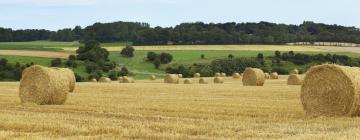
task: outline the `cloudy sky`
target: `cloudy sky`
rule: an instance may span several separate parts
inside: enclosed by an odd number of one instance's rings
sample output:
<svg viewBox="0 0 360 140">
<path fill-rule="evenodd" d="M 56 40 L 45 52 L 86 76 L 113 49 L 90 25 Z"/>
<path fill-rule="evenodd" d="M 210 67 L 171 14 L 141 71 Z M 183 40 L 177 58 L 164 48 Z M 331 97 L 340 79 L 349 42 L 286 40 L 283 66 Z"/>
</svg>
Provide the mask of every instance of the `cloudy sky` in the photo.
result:
<svg viewBox="0 0 360 140">
<path fill-rule="evenodd" d="M 31 28 L 56 30 L 62 28 L 74 27 L 76 25 L 86 26 L 98 22 L 129 21 L 149 22 L 152 26 L 172 26 L 184 22 L 193 22 L 197 21 L 210 22 L 251 22 L 266 21 L 280 23 L 295 24 L 299 24 L 305 21 L 312 21 L 331 24 L 336 24 L 360 27 L 360 0 L 0 0 L 0 27 L 5 27 L 17 29 Z"/>
</svg>

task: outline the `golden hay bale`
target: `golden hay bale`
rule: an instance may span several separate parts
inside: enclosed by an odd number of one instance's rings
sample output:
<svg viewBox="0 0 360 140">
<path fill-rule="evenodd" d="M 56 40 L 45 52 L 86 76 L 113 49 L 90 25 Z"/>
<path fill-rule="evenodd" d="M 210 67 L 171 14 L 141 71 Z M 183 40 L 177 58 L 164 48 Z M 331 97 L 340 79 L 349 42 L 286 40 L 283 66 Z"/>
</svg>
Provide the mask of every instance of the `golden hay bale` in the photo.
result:
<svg viewBox="0 0 360 140">
<path fill-rule="evenodd" d="M 69 92 L 73 92 L 75 88 L 76 80 L 74 72 L 70 69 L 66 68 L 55 68 L 57 69 L 61 71 L 63 71 L 61 72 L 65 74 L 64 75 L 68 78 L 69 84 Z"/>
<path fill-rule="evenodd" d="M 95 79 L 91 79 L 90 82 L 96 82 L 98 81 L 94 78 Z"/>
<path fill-rule="evenodd" d="M 184 82 L 184 84 L 192 84 L 193 83 L 191 79 L 185 79 Z"/>
<path fill-rule="evenodd" d="M 156 80 L 156 76 L 154 75 L 150 75 L 149 78 L 151 80 Z"/>
<path fill-rule="evenodd" d="M 201 76 L 201 74 L 199 73 L 195 73 L 194 76 L 194 78 L 200 78 Z"/>
<path fill-rule="evenodd" d="M 268 73 L 264 73 L 265 75 L 265 79 L 270 79 L 270 74 Z"/>
<path fill-rule="evenodd" d="M 179 79 L 180 78 L 183 78 L 183 75 L 182 74 L 178 74 Z"/>
<path fill-rule="evenodd" d="M 264 72 L 260 69 L 254 68 L 246 68 L 246 71 L 245 69 L 242 81 L 244 86 L 263 86 L 265 82 L 265 76 Z"/>
<path fill-rule="evenodd" d="M 226 77 L 227 76 L 226 73 L 221 73 L 221 77 Z"/>
<path fill-rule="evenodd" d="M 70 90 L 69 79 L 64 71 L 57 68 L 51 68 L 35 65 L 25 69 L 23 72 L 22 78 L 20 82 L 19 92 L 19 96 L 22 103 L 26 104 L 49 105 L 59 105 L 64 104 L 67 98 L 67 95 Z"/>
<path fill-rule="evenodd" d="M 297 69 L 295 69 L 291 71 L 290 74 L 299 74 L 299 70 Z"/>
<path fill-rule="evenodd" d="M 199 84 L 208 84 L 208 83 L 204 78 L 200 78 L 199 80 Z"/>
<path fill-rule="evenodd" d="M 221 75 L 221 73 L 215 73 L 214 77 L 220 77 Z"/>
<path fill-rule="evenodd" d="M 103 83 L 109 83 L 113 81 L 109 78 L 107 77 L 106 77 L 101 77 L 98 81 L 98 82 Z"/>
<path fill-rule="evenodd" d="M 224 83 L 224 82 L 223 78 L 219 77 L 215 77 L 214 80 L 215 85 L 216 84 L 220 84 Z"/>
<path fill-rule="evenodd" d="M 271 72 L 270 78 L 273 79 L 279 79 L 279 76 L 277 72 L 273 72 L 272 74 Z"/>
<path fill-rule="evenodd" d="M 360 68 L 354 67 L 349 67 L 330 64 L 326 64 L 324 65 L 314 66 L 307 72 L 302 85 L 301 92 L 301 99 L 306 115 L 311 116 L 359 116 L 360 114 L 359 98 L 360 90 L 359 92 L 360 82 Z"/>
<path fill-rule="evenodd" d="M 124 78 L 120 76 L 121 77 L 118 77 L 119 84 L 120 83 L 122 83 Z"/>
<path fill-rule="evenodd" d="M 179 76 L 176 74 L 167 74 L 164 79 L 164 83 L 177 84 L 179 83 Z"/>
<path fill-rule="evenodd" d="M 234 79 L 239 79 L 241 77 L 239 73 L 234 73 L 233 76 Z"/>
<path fill-rule="evenodd" d="M 123 83 L 135 83 L 135 80 L 132 78 L 125 76 L 124 75 L 122 82 Z"/>
<path fill-rule="evenodd" d="M 287 84 L 290 85 L 302 85 L 303 81 L 303 76 L 301 75 L 296 74 L 292 74 L 288 77 Z"/>
</svg>

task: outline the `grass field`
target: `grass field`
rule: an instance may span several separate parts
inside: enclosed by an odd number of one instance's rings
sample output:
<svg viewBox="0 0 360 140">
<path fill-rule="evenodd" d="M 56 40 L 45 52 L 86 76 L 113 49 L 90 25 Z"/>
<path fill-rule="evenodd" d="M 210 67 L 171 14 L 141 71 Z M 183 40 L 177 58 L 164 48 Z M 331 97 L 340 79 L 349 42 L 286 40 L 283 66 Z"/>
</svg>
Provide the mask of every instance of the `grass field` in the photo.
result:
<svg viewBox="0 0 360 140">
<path fill-rule="evenodd" d="M 78 83 L 75 92 L 70 94 L 65 105 L 55 106 L 21 106 L 18 96 L 18 89 L 19 83 L 0 83 L 0 129 L 0 139 L 123 139 L 184 139 L 195 140 L 218 139 L 284 139 L 288 140 L 311 139 L 359 139 L 360 123 L 359 118 L 306 118 L 299 98 L 300 86 L 287 86 L 285 80 L 286 76 L 282 76 L 280 80 L 267 80 L 264 87 L 243 87 L 241 81 L 227 78 L 224 85 L 201 85 L 197 84 L 189 85 L 180 84 L 174 85 L 163 84 L 161 79 L 155 82 L 145 81 L 138 81 L 134 84 L 120 84 L 116 82 L 109 84 L 87 83 Z"/>
</svg>

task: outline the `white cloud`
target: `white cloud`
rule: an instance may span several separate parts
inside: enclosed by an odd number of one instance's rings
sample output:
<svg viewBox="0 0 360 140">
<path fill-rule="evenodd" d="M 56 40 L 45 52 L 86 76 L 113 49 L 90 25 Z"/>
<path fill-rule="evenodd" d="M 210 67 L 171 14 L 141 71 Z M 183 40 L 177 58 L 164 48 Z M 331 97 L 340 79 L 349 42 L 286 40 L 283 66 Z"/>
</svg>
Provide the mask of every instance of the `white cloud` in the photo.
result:
<svg viewBox="0 0 360 140">
<path fill-rule="evenodd" d="M 83 6 L 96 4 L 98 0 L 0 0 L 0 5 L 9 5 L 26 6 L 55 6 L 53 7 L 62 6 Z"/>
</svg>

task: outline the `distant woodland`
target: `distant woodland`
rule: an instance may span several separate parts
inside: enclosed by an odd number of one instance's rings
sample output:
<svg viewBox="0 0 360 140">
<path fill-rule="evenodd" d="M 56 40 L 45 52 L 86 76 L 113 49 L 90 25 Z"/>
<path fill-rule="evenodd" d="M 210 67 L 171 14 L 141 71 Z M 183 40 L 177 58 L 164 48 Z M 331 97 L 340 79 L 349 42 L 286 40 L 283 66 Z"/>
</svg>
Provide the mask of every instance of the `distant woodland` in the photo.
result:
<svg viewBox="0 0 360 140">
<path fill-rule="evenodd" d="M 130 22 L 96 23 L 90 26 L 84 28 L 77 26 L 72 29 L 62 29 L 57 31 L 41 30 L 37 29 L 15 30 L 8 28 L 0 28 L 0 42 L 17 42 L 43 40 L 60 41 L 76 41 L 97 40 L 101 42 L 131 42 L 136 45 L 158 45 L 181 44 L 283 44 L 295 42 L 335 42 L 360 43 L 360 29 L 355 27 L 348 27 L 337 25 L 330 25 L 306 21 L 299 25 L 276 24 L 267 22 L 251 23 L 237 23 L 233 22 L 225 23 L 204 23 L 200 22 L 190 23 L 184 23 L 171 27 L 151 27 L 148 23 Z"/>
</svg>

